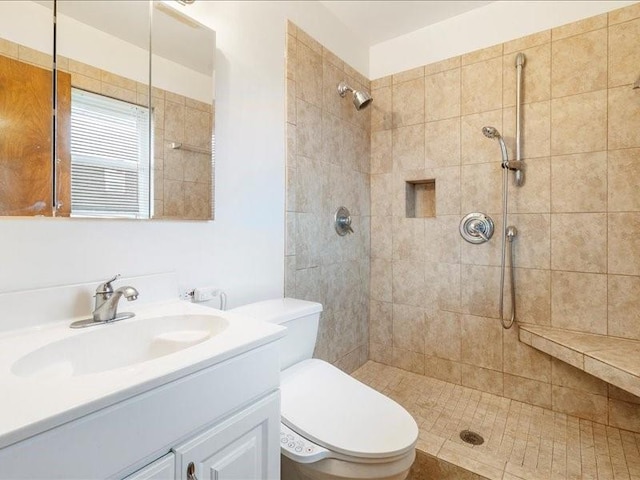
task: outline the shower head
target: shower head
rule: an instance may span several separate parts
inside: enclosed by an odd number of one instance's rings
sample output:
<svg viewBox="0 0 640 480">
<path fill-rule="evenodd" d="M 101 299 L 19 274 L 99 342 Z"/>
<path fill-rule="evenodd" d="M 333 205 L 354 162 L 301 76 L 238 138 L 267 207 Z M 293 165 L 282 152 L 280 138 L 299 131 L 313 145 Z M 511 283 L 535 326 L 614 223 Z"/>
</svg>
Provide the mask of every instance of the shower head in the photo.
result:
<svg viewBox="0 0 640 480">
<path fill-rule="evenodd" d="M 348 91 L 353 93 L 353 102 L 355 107 L 358 111 L 364 109 L 369 106 L 373 99 L 369 93 L 362 91 L 356 90 L 348 85 L 343 80 L 338 86 L 338 92 L 341 97 L 345 97 Z"/>
<path fill-rule="evenodd" d="M 503 166 L 505 169 L 508 164 L 508 156 L 506 146 L 502 137 L 499 131 L 494 127 L 490 126 L 486 126 L 482 128 L 482 133 L 488 138 L 493 139 L 497 139 L 500 145 L 502 156 Z"/>
<path fill-rule="evenodd" d="M 487 138 L 491 138 L 492 139 L 496 138 L 500 139 L 501 137 L 500 133 L 499 132 L 495 127 L 490 126 L 486 126 L 482 128 L 482 132 Z"/>
</svg>

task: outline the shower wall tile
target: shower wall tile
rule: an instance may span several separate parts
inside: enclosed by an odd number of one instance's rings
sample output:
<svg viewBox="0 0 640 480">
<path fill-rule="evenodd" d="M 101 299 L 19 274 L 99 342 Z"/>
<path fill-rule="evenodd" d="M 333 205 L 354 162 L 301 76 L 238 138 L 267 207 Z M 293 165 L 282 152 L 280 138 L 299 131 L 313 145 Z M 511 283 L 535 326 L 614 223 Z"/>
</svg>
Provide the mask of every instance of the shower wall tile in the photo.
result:
<svg viewBox="0 0 640 480">
<path fill-rule="evenodd" d="M 607 27 L 597 30 L 552 42 L 552 98 L 599 90 L 607 88 L 607 40 L 608 32 Z"/>
<path fill-rule="evenodd" d="M 609 27 L 609 87 L 613 87 L 632 84 L 638 77 L 637 65 L 640 64 L 640 54 L 635 46 L 635 41 L 640 35 L 640 18 L 635 20 Z"/>
<path fill-rule="evenodd" d="M 370 302 L 370 341 L 377 344 L 392 346 L 393 326 L 393 305 L 389 303 L 372 300 Z"/>
<path fill-rule="evenodd" d="M 631 213 L 610 213 L 608 216 L 608 273 L 613 274 L 640 275 L 640 234 L 640 212 L 635 212 Z"/>
<path fill-rule="evenodd" d="M 425 314 L 423 308 L 413 306 L 394 303 L 393 308 L 393 347 L 417 353 L 425 354 Z"/>
<path fill-rule="evenodd" d="M 551 284 L 552 326 L 554 327 L 600 334 L 607 334 L 607 276 L 601 274 L 552 271 L 551 278 Z"/>
<path fill-rule="evenodd" d="M 394 169 L 404 171 L 420 169 L 424 168 L 425 162 L 424 146 L 425 136 L 425 126 L 423 122 L 422 124 L 398 128 L 393 130 L 393 157 Z"/>
<path fill-rule="evenodd" d="M 383 87 L 388 87 L 392 86 L 392 76 L 390 75 L 385 77 L 384 77 L 374 80 L 371 81 L 371 90 L 375 90 L 379 89 Z"/>
<path fill-rule="evenodd" d="M 424 80 L 425 90 L 424 96 L 425 102 L 425 119 L 427 122 L 460 116 L 460 84 L 461 72 L 459 68 L 457 68 L 426 76 Z"/>
<path fill-rule="evenodd" d="M 499 144 L 481 135 L 482 126 L 494 126 L 502 133 L 511 159 L 514 152 L 515 113 L 515 55 L 521 51 L 527 57 L 523 73 L 522 152 L 527 164 L 525 185 L 516 188 L 509 178 L 509 223 L 519 230 L 515 241 L 517 321 L 640 339 L 638 295 L 640 287 L 640 169 L 640 109 L 637 92 L 630 88 L 637 76 L 638 5 L 436 63 L 373 82 L 371 208 L 380 213 L 371 220 L 372 273 L 371 291 L 385 292 L 385 305 L 424 309 L 424 354 L 411 351 L 418 346 L 389 348 L 395 334 L 383 328 L 371 332 L 370 355 L 371 359 L 528 403 L 577 414 L 584 418 L 640 430 L 635 411 L 639 399 L 518 341 L 517 327 L 502 331 L 498 315 L 500 234 L 486 246 L 464 243 L 457 230 L 462 215 L 476 210 L 492 215 L 498 233 L 501 228 L 501 158 Z M 436 217 L 424 219 L 424 239 L 420 253 L 406 211 L 406 181 L 436 179 Z M 399 141 L 407 143 L 394 126 L 416 113 L 415 105 L 400 102 L 391 92 L 392 82 L 397 93 L 403 84 L 424 79 L 424 119 L 410 127 L 424 128 L 423 146 L 416 138 L 411 147 L 397 146 Z M 510 310 L 510 291 L 505 287 L 505 312 Z M 414 326 L 407 320 L 400 332 L 411 332 Z M 424 163 L 416 158 L 423 151 Z"/>
<path fill-rule="evenodd" d="M 626 149 L 624 150 L 610 150 L 608 153 L 608 212 L 623 211 L 640 211 L 640 180 L 640 149 Z"/>
<path fill-rule="evenodd" d="M 579 272 L 607 273 L 607 236 L 604 230 L 608 216 L 604 213 L 572 213 L 570 214 L 554 214 L 551 218 L 551 269 Z"/>
<path fill-rule="evenodd" d="M 553 212 L 603 212 L 607 210 L 607 152 L 595 152 L 563 156 L 556 156 L 551 158 L 551 171 L 552 175 L 551 192 L 551 207 Z"/>
<path fill-rule="evenodd" d="M 370 90 L 369 82 L 335 55 L 300 29 L 289 23 L 287 41 L 287 127 L 286 209 L 289 213 L 287 219 L 285 270 L 285 291 L 287 295 L 323 303 L 323 308 L 315 354 L 349 372 L 365 362 L 369 349 L 369 296 L 381 301 L 391 301 L 391 263 L 375 263 L 370 269 L 371 195 L 371 182 L 377 187 L 383 185 L 370 179 L 371 139 L 371 111 L 356 112 L 350 100 L 341 98 L 336 91 L 337 84 L 344 79 L 355 88 Z M 354 234 L 340 238 L 333 228 L 333 214 L 340 204 L 350 209 Z M 377 330 L 380 339 L 389 332 L 382 327 Z"/>
<path fill-rule="evenodd" d="M 425 123 L 425 164 L 427 168 L 451 166 L 460 165 L 460 116 L 454 118 L 430 122 Z"/>
<path fill-rule="evenodd" d="M 632 89 L 626 86 L 609 89 L 608 102 L 608 148 L 612 150 L 626 148 L 635 148 L 640 147 L 640 128 L 637 127 L 640 123 L 640 97 L 637 90 Z"/>
<path fill-rule="evenodd" d="M 552 40 L 554 41 L 607 27 L 608 21 L 607 14 L 603 14 L 595 16 L 579 21 L 574 22 L 552 29 Z"/>
<path fill-rule="evenodd" d="M 395 83 L 392 88 L 393 108 L 393 128 L 424 123 L 425 117 L 425 82 L 424 77 L 420 77 L 413 80 L 401 83 Z"/>
<path fill-rule="evenodd" d="M 497 57 L 493 59 L 467 65 L 462 67 L 461 78 L 461 112 L 463 115 L 488 111 L 498 109 L 502 107 L 502 57 Z"/>
<path fill-rule="evenodd" d="M 562 155 L 598 151 L 607 149 L 607 89 L 594 92 L 569 96 L 552 100 L 551 105 L 551 155 Z"/>
<path fill-rule="evenodd" d="M 610 335 L 640 340 L 640 322 L 637 321 L 640 317 L 640 277 L 634 276 L 628 276 L 608 275 L 608 334 Z"/>
</svg>

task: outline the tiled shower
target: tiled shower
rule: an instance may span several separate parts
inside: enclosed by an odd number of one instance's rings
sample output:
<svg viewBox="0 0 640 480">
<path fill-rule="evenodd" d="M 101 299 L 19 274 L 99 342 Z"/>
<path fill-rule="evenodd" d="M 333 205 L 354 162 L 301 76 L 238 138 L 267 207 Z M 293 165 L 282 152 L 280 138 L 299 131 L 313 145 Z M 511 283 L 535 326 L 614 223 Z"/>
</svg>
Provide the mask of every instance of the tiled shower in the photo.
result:
<svg viewBox="0 0 640 480">
<path fill-rule="evenodd" d="M 518 341 L 518 329 L 503 330 L 498 317 L 500 234 L 481 246 L 462 241 L 457 229 L 462 216 L 478 210 L 491 216 L 501 232 L 501 157 L 497 143 L 482 136 L 481 127 L 491 124 L 503 133 L 511 157 L 515 124 L 515 54 L 526 54 L 523 96 L 523 157 L 528 165 L 524 187 L 510 187 L 509 223 L 518 227 L 515 254 L 518 322 L 640 340 L 640 92 L 631 88 L 639 73 L 640 5 L 629 7 L 369 82 L 294 25 L 289 25 L 287 52 L 287 216 L 286 295 L 320 301 L 325 307 L 316 355 L 351 371 L 368 360 L 604 424 L 640 432 L 640 399 Z M 371 92 L 375 101 L 369 109 L 357 113 L 350 101 L 339 97 L 334 86 L 342 79 Z M 355 234 L 338 238 L 333 229 L 333 211 L 342 204 L 353 212 Z"/>
</svg>

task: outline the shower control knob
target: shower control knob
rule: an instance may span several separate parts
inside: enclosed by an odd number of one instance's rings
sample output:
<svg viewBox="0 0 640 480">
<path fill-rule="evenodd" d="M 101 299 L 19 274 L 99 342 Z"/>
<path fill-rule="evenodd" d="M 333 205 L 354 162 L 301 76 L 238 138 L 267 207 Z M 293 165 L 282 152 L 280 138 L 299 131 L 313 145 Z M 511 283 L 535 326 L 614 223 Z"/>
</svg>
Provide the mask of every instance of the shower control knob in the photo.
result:
<svg viewBox="0 0 640 480">
<path fill-rule="evenodd" d="M 489 241 L 493 234 L 494 228 L 494 223 L 492 219 L 484 213 L 478 212 L 473 212 L 465 216 L 460 223 L 459 230 L 462 237 L 469 243 L 478 244 L 484 243 Z"/>
</svg>

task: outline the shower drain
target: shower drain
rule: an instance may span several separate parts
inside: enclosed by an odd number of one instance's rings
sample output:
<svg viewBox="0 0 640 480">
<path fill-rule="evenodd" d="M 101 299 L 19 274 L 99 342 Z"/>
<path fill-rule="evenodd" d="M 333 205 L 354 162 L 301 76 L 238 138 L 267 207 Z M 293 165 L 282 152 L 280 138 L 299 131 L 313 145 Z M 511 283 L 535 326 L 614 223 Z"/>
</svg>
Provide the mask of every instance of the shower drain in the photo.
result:
<svg viewBox="0 0 640 480">
<path fill-rule="evenodd" d="M 475 432 L 468 430 L 464 430 L 460 432 L 460 438 L 466 443 L 474 445 L 480 445 L 484 443 L 483 437 L 479 434 Z"/>
</svg>

